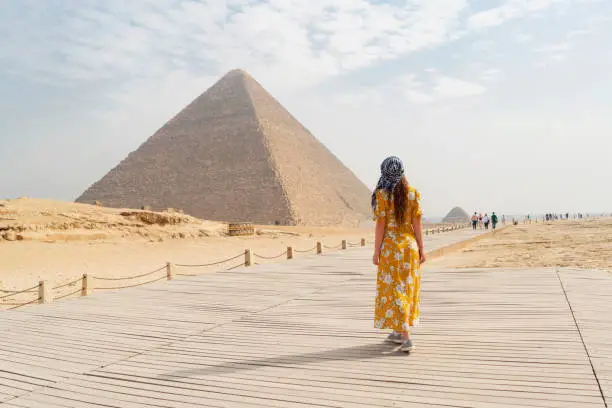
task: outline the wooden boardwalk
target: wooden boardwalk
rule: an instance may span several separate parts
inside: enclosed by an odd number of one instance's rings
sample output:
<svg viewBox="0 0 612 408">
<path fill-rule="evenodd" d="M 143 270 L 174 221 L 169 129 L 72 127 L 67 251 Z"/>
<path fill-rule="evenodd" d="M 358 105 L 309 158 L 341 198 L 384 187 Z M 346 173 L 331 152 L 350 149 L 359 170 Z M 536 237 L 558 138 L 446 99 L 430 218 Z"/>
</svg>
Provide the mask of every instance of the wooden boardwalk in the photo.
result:
<svg viewBox="0 0 612 408">
<path fill-rule="evenodd" d="M 422 300 L 422 324 L 413 336 L 418 349 L 409 356 L 382 342 L 386 334 L 372 328 L 375 270 L 371 263 L 371 248 L 353 249 L 166 282 L 0 313 L 0 404 L 3 408 L 106 407 L 427 407 L 606 407 L 604 397 L 612 401 L 612 277 L 608 272 L 546 269 L 518 270 L 425 270 Z M 436 248 L 471 236 L 468 230 L 428 238 L 428 248 Z"/>
</svg>

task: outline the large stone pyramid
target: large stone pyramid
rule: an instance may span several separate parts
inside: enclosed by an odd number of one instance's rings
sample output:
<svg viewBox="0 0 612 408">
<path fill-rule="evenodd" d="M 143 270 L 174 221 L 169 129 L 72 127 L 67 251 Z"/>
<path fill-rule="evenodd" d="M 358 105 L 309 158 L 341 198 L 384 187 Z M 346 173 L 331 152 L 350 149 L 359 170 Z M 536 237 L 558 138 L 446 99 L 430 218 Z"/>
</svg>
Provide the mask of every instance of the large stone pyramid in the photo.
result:
<svg viewBox="0 0 612 408">
<path fill-rule="evenodd" d="M 469 222 L 471 218 L 469 214 L 465 210 L 460 207 L 454 207 L 444 218 L 442 222 L 445 223 L 460 223 Z"/>
<path fill-rule="evenodd" d="M 369 215 L 369 189 L 256 81 L 242 70 L 235 70 L 230 72 L 163 126 L 143 144 L 78 198 L 77 202 L 92 203 L 99 200 L 104 206 L 137 208 L 147 205 L 155 209 L 177 208 L 200 218 L 232 222 L 252 222 L 264 224 L 329 226 L 333 225 L 354 226 Z"/>
</svg>

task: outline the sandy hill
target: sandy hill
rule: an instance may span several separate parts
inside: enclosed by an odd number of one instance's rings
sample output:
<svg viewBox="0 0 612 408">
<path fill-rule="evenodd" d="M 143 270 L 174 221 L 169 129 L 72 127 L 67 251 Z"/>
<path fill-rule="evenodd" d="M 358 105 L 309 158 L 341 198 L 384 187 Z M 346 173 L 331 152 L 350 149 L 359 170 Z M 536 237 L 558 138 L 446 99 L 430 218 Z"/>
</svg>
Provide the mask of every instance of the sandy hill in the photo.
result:
<svg viewBox="0 0 612 408">
<path fill-rule="evenodd" d="M 146 204 L 157 210 L 169 207 L 179 208 L 192 215 L 205 219 L 227 221 L 246 221 L 261 224 L 327 226 L 355 226 L 370 216 L 369 189 L 252 77 L 243 71 L 235 70 L 227 74 L 163 126 L 142 145 L 100 180 L 92 185 L 77 201 L 85 203 L 102 202 L 104 206 L 139 208 Z"/>
<path fill-rule="evenodd" d="M 202 220 L 176 212 L 156 212 L 150 211 L 108 208 L 92 205 L 39 199 L 22 198 L 0 201 L 0 241 L 5 240 L 11 241 L 20 240 L 55 241 L 130 238 L 139 237 L 157 241 L 169 238 L 182 238 L 223 235 L 228 227 L 221 223 Z"/>
</svg>

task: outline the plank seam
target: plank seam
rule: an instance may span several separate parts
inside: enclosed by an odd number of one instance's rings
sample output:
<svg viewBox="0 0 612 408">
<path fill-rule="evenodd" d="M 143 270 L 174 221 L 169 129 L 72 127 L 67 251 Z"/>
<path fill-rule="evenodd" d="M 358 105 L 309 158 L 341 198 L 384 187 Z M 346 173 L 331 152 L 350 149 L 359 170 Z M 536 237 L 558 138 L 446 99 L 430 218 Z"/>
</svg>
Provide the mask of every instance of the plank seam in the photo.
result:
<svg viewBox="0 0 612 408">
<path fill-rule="evenodd" d="M 576 317 L 570 300 L 562 280 L 559 273 L 559 268 L 555 267 L 554 269 L 562 289 L 573 319 L 582 343 L 594 376 L 597 383 L 598 388 L 604 404 L 605 408 L 608 408 L 608 406 L 604 392 L 599 379 L 589 351 L 583 336 L 578 322 Z"/>
</svg>

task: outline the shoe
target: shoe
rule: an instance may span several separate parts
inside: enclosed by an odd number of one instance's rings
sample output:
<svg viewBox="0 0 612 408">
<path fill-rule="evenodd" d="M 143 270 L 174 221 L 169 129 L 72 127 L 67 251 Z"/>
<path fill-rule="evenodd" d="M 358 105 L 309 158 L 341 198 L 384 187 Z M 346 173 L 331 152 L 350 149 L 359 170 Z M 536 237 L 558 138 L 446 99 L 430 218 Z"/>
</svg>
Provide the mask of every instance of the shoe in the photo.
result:
<svg viewBox="0 0 612 408">
<path fill-rule="evenodd" d="M 404 342 L 403 341 L 401 333 L 393 331 L 386 339 L 386 342 L 397 344 L 401 344 Z"/>
<path fill-rule="evenodd" d="M 415 349 L 414 348 L 412 341 L 409 339 L 404 341 L 403 341 L 402 345 L 401 345 L 399 350 L 403 352 L 409 352 Z"/>
</svg>

